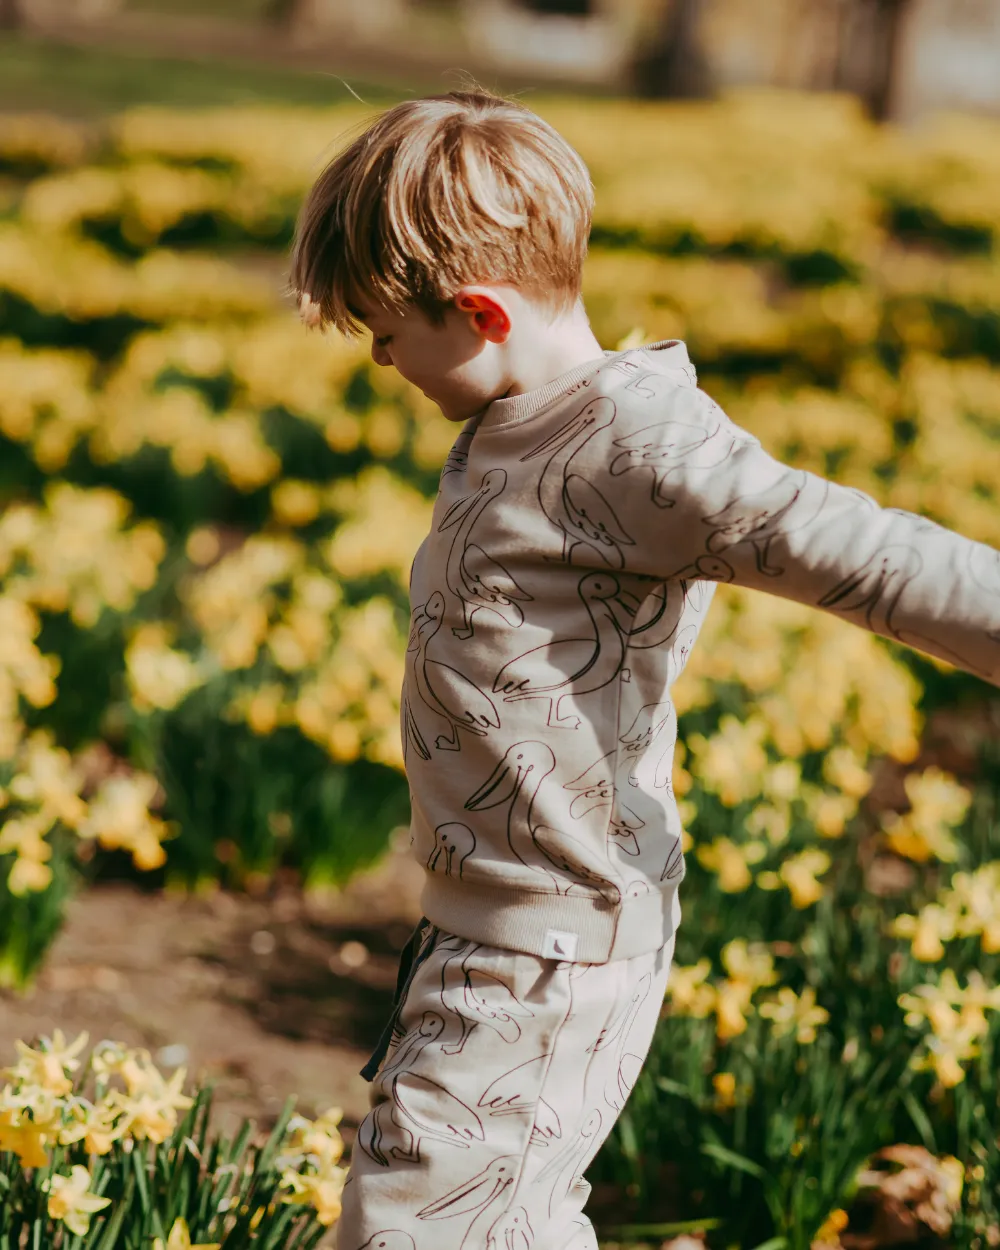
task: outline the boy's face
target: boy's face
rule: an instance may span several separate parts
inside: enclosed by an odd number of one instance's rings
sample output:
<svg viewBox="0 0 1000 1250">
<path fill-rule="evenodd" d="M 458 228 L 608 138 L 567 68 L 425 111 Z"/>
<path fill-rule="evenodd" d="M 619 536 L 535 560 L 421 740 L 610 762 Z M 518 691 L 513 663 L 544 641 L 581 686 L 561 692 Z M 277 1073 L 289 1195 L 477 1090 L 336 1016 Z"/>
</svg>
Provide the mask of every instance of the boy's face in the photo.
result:
<svg viewBox="0 0 1000 1250">
<path fill-rule="evenodd" d="M 376 364 L 395 367 L 399 374 L 437 404 L 447 419 L 456 422 L 465 421 L 507 390 L 501 358 L 489 347 L 501 339 L 495 314 L 462 306 L 456 295 L 456 306 L 447 308 L 443 323 L 436 324 L 416 308 L 401 314 L 378 306 L 360 305 L 357 310 L 372 335 L 371 356 Z"/>
</svg>

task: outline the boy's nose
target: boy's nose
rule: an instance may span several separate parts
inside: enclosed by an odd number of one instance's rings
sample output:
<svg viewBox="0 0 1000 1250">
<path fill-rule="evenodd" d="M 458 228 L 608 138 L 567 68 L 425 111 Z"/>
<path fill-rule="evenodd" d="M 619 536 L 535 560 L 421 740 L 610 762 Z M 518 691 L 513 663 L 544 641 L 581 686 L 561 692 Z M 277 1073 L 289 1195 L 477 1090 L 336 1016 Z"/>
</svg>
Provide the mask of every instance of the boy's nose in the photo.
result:
<svg viewBox="0 0 1000 1250">
<path fill-rule="evenodd" d="M 371 348 L 371 356 L 374 363 L 381 366 L 387 366 L 392 364 L 391 359 L 385 347 L 380 346 L 373 341 Z"/>
</svg>

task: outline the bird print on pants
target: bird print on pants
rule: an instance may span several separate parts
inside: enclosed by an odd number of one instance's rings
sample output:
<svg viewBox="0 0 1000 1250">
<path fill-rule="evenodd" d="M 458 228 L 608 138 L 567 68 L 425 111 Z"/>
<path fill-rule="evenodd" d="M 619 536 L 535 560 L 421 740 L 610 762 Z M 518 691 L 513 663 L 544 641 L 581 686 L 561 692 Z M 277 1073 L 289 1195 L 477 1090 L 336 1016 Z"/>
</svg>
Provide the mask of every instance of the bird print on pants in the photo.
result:
<svg viewBox="0 0 1000 1250">
<path fill-rule="evenodd" d="M 588 1156 L 600 1140 L 599 1136 L 603 1120 L 601 1111 L 595 1108 L 589 1112 L 575 1137 L 540 1171 L 535 1179 L 536 1184 L 552 1183 L 547 1208 L 550 1219 L 559 1205 L 564 1201 L 577 1176 L 582 1174 L 589 1162 Z"/>
<path fill-rule="evenodd" d="M 487 1233 L 486 1250 L 531 1250 L 534 1245 L 534 1234 L 527 1212 L 523 1206 L 519 1206 L 503 1213 L 489 1229 Z"/>
<path fill-rule="evenodd" d="M 518 1020 L 532 1018 L 534 1014 L 530 1007 L 520 1001 L 500 979 L 482 971 L 468 962 L 479 948 L 478 944 L 457 940 L 453 954 L 443 962 L 440 998 L 445 1011 L 458 1018 L 461 1030 L 458 1042 L 441 1045 L 441 1054 L 456 1055 L 461 1053 L 474 1030 L 481 1024 L 496 1032 L 505 1043 L 512 1045 L 520 1039 L 522 1031 Z M 440 945 L 442 950 L 449 949 L 447 940 Z"/>
<path fill-rule="evenodd" d="M 457 526 L 445 567 L 445 583 L 461 605 L 462 623 L 452 628 L 453 635 L 461 639 L 468 639 L 474 635 L 473 617 L 481 610 L 492 610 L 512 628 L 520 626 L 525 618 L 519 603 L 534 598 L 520 587 L 504 566 L 487 554 L 481 546 L 470 541 L 470 534 L 481 514 L 504 490 L 508 477 L 503 469 L 491 469 L 484 473 L 479 491 L 455 502 L 445 513 L 437 528 L 439 533 Z"/>
<path fill-rule="evenodd" d="M 556 638 L 512 659 L 501 668 L 493 683 L 493 693 L 502 693 L 504 702 L 539 699 L 548 701 L 547 727 L 577 729 L 581 722 L 578 716 L 561 712 L 564 699 L 577 698 L 601 689 L 622 675 L 628 634 L 639 605 L 634 596 L 622 589 L 617 578 L 610 573 L 589 572 L 580 579 L 578 592 L 593 626 L 593 637 Z"/>
<path fill-rule="evenodd" d="M 488 1228 L 496 1222 L 498 1208 L 504 1205 L 508 1191 L 515 1183 L 520 1170 L 521 1160 L 518 1156 L 510 1155 L 495 1158 L 482 1170 L 418 1211 L 416 1218 L 426 1220 L 444 1220 L 472 1214 L 473 1218 L 468 1227 L 460 1244 L 460 1250 L 478 1250 L 485 1242 Z"/>
<path fill-rule="evenodd" d="M 533 1114 L 533 1122 L 530 1140 L 533 1145 L 548 1148 L 550 1141 L 561 1139 L 562 1131 L 559 1116 L 549 1103 L 534 1092 L 542 1086 L 551 1057 L 545 1053 L 518 1065 L 491 1082 L 478 1101 L 478 1108 L 487 1109 L 490 1117 Z"/>
<path fill-rule="evenodd" d="M 431 659 L 428 655 L 428 645 L 442 626 L 445 603 L 444 596 L 436 590 L 431 594 L 426 603 L 416 610 L 411 633 L 412 644 L 407 649 L 408 674 L 423 704 L 448 724 L 451 732 L 438 735 L 434 742 L 438 749 L 456 751 L 461 749 L 460 730 L 482 737 L 492 728 L 500 728 L 499 715 L 493 701 L 471 681 L 455 668 Z"/>
<path fill-rule="evenodd" d="M 364 1243 L 358 1250 L 415 1250 L 415 1244 L 412 1238 L 406 1233 L 400 1230 L 384 1230 L 375 1234 Z"/>
<path fill-rule="evenodd" d="M 620 898 L 620 889 L 608 876 L 610 865 L 595 863 L 592 853 L 565 828 L 555 829 L 540 822 L 534 815 L 534 807 L 543 783 L 555 768 L 555 756 L 547 744 L 531 740 L 512 744 L 490 776 L 464 804 L 468 810 L 478 810 L 508 803 L 507 840 L 513 856 L 522 864 L 545 875 L 547 889 L 554 893 L 594 895 L 595 891 L 605 897 Z"/>
<path fill-rule="evenodd" d="M 523 463 L 548 454 L 549 459 L 538 480 L 537 493 L 541 510 L 562 535 L 562 552 L 560 557 L 545 556 L 572 565 L 576 552 L 595 554 L 611 567 L 621 570 L 626 562 L 622 547 L 634 546 L 634 541 L 624 529 L 611 506 L 587 475 L 573 469 L 573 461 L 595 435 L 612 424 L 616 414 L 614 402 L 607 396 L 592 401 L 530 452 L 520 458 Z"/>
<path fill-rule="evenodd" d="M 380 1082 L 383 1084 L 397 1073 L 405 1069 L 412 1070 L 420 1053 L 425 1047 L 438 1040 L 445 1030 L 445 1019 L 435 1012 L 424 1011 L 418 1026 L 406 1033 L 399 1039 L 379 1075 Z"/>
<path fill-rule="evenodd" d="M 602 1030 L 594 1044 L 588 1048 L 588 1054 L 603 1050 L 616 1042 L 613 1060 L 605 1086 L 605 1102 L 613 1111 L 618 1112 L 622 1109 L 642 1067 L 642 1056 L 630 1054 L 626 1049 L 630 1032 L 650 992 L 651 976 L 648 972 L 638 982 L 626 1005 L 612 1023 Z"/>
<path fill-rule="evenodd" d="M 466 1150 L 472 1141 L 484 1141 L 483 1124 L 476 1113 L 440 1083 L 422 1075 L 404 1070 L 395 1073 L 389 1082 L 388 1100 L 377 1105 L 359 1128 L 357 1141 L 368 1156 L 383 1167 L 390 1167 L 390 1159 L 420 1164 L 420 1145 L 425 1139 Z M 393 1145 L 385 1149 L 386 1140 L 397 1136 L 382 1123 L 388 1117 L 393 1127 L 410 1142 L 408 1147 Z"/>
</svg>

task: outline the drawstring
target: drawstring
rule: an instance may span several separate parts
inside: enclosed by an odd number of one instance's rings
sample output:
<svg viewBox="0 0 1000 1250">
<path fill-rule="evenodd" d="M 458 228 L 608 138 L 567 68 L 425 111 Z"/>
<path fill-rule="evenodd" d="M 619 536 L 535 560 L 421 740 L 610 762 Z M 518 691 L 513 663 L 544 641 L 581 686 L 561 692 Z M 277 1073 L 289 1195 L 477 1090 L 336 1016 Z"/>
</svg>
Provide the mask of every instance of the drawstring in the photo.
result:
<svg viewBox="0 0 1000 1250">
<path fill-rule="evenodd" d="M 421 951 L 420 947 L 425 931 L 432 926 L 425 916 L 418 923 L 401 953 L 392 1013 L 371 1057 L 359 1073 L 368 1083 L 373 1081 L 388 1051 L 401 1010 L 404 997 L 417 970 L 433 950 L 433 940 L 427 942 Z"/>
</svg>

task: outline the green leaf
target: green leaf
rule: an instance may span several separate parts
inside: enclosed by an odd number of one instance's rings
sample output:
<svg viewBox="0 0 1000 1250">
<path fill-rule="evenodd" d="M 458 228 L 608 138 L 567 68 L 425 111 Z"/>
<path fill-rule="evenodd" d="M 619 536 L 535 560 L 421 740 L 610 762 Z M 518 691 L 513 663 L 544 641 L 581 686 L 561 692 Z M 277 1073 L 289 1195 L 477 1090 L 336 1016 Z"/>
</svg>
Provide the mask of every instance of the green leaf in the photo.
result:
<svg viewBox="0 0 1000 1250">
<path fill-rule="evenodd" d="M 926 1112 L 916 1099 L 910 1089 L 902 1093 L 902 1101 L 918 1132 L 926 1149 L 932 1154 L 938 1153 L 932 1124 Z"/>
<path fill-rule="evenodd" d="M 732 1168 L 750 1174 L 765 1183 L 770 1183 L 772 1179 L 769 1173 L 760 1165 L 716 1142 L 710 1142 L 701 1144 L 701 1152 Z"/>
</svg>

